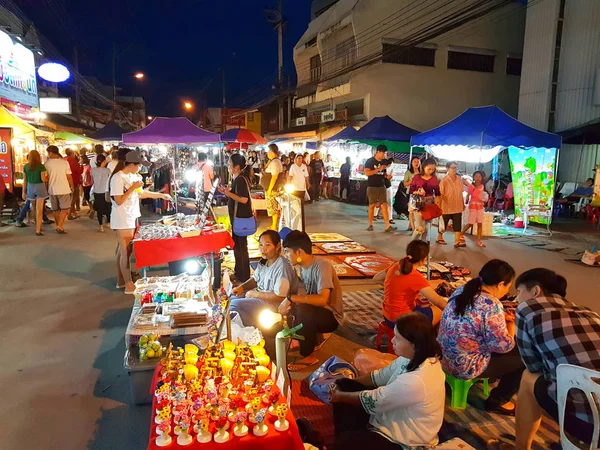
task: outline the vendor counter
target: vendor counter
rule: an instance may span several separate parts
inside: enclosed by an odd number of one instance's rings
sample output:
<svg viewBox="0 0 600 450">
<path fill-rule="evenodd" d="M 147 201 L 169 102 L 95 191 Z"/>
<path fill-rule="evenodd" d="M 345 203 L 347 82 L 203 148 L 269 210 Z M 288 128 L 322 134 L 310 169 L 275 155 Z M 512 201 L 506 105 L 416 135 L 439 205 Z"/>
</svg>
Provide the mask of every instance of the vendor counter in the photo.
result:
<svg viewBox="0 0 600 450">
<path fill-rule="evenodd" d="M 359 178 L 350 178 L 350 185 L 348 194 L 348 202 L 353 204 L 364 205 L 368 205 L 367 192 L 367 177 L 361 177 Z M 340 198 L 340 178 L 333 178 L 333 192 L 335 197 Z"/>
</svg>

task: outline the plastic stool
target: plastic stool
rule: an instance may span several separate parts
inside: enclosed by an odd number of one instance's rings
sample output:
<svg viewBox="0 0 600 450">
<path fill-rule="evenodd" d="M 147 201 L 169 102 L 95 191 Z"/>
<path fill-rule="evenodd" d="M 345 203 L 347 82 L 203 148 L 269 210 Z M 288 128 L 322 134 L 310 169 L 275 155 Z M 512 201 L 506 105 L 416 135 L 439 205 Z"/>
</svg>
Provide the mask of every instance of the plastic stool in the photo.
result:
<svg viewBox="0 0 600 450">
<path fill-rule="evenodd" d="M 223 225 L 225 229 L 229 229 L 231 225 L 229 216 L 219 216 L 217 219 L 217 223 Z"/>
<path fill-rule="evenodd" d="M 378 328 L 377 334 L 376 345 L 377 350 L 380 350 L 382 336 L 384 332 L 388 338 L 388 353 L 395 354 L 392 344 L 392 340 L 394 336 L 394 329 L 390 327 L 383 321 L 379 323 Z"/>
<path fill-rule="evenodd" d="M 446 381 L 451 389 L 451 407 L 454 409 L 466 409 L 468 393 L 471 387 L 479 381 L 483 381 L 483 391 L 485 396 L 489 396 L 489 387 L 488 378 L 476 378 L 469 380 L 463 380 L 455 377 L 445 371 L 444 372 L 446 376 Z"/>
</svg>

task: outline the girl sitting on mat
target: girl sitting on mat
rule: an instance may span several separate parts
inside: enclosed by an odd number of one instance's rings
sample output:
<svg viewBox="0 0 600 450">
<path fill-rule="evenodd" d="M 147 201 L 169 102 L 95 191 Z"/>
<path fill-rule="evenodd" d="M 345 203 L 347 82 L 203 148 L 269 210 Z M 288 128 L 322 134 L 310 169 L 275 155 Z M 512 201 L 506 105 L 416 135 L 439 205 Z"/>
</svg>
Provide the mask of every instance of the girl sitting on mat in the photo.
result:
<svg viewBox="0 0 600 450">
<path fill-rule="evenodd" d="M 441 353 L 433 328 L 425 316 L 419 313 L 410 313 L 402 316 L 396 321 L 392 343 L 394 351 L 399 357 L 386 367 L 355 379 L 342 378 L 332 384 L 330 398 L 333 405 L 335 432 L 335 448 L 375 448 L 379 450 L 409 449 L 414 450 L 428 449 L 438 444 L 438 433 L 443 422 L 445 395 L 445 377 L 439 360 Z"/>
<path fill-rule="evenodd" d="M 384 288 L 383 314 L 385 323 L 392 329 L 397 319 L 403 315 L 414 311 L 424 314 L 434 326 L 441 320 L 442 312 L 447 303 L 447 299 L 439 295 L 424 276 L 417 271 L 418 267 L 426 264 L 429 248 L 429 242 L 416 240 L 410 242 L 406 249 L 407 256 L 394 264 L 388 269 L 377 275 L 374 279 L 376 280 L 385 278 Z M 416 300 L 420 294 L 431 303 L 427 306 L 420 306 Z"/>
</svg>

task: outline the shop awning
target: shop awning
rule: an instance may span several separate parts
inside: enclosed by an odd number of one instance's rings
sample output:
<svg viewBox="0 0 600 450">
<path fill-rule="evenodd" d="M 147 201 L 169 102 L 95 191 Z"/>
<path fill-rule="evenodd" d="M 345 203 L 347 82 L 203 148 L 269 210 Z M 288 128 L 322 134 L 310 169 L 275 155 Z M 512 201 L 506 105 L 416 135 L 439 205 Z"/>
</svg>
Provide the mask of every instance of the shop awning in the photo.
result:
<svg viewBox="0 0 600 450">
<path fill-rule="evenodd" d="M 218 133 L 213 133 L 198 127 L 184 117 L 172 118 L 156 117 L 149 125 L 138 131 L 123 134 L 123 142 L 126 144 L 204 144 L 220 142 L 220 137 Z"/>
<path fill-rule="evenodd" d="M 83 145 L 94 144 L 99 142 L 97 140 L 65 131 L 58 131 L 54 133 L 56 141 L 61 141 L 68 145 Z"/>
<path fill-rule="evenodd" d="M 94 138 L 100 141 L 122 141 L 122 136 L 125 132 L 119 125 L 114 122 L 109 122 L 102 128 L 95 133 Z"/>
<path fill-rule="evenodd" d="M 19 138 L 23 139 L 30 138 L 32 139 L 44 136 L 50 140 L 53 140 L 53 133 L 41 130 L 28 123 L 14 115 L 3 106 L 0 106 L 0 127 L 11 128 L 13 129 L 13 138 Z"/>
<path fill-rule="evenodd" d="M 352 139 L 356 136 L 357 132 L 355 128 L 351 126 L 347 126 L 347 127 L 342 130 L 342 131 L 327 139 L 326 140 L 327 142 L 331 142 L 341 140 L 348 140 Z"/>
<path fill-rule="evenodd" d="M 496 106 L 470 108 L 450 122 L 433 129 L 414 136 L 411 141 L 412 146 L 445 146 L 456 145 L 481 148 L 486 147 L 497 147 L 506 148 L 510 146 L 527 148 L 531 147 L 544 148 L 560 148 L 561 142 L 561 137 L 555 134 L 541 131 L 523 124 L 506 113 Z"/>
</svg>

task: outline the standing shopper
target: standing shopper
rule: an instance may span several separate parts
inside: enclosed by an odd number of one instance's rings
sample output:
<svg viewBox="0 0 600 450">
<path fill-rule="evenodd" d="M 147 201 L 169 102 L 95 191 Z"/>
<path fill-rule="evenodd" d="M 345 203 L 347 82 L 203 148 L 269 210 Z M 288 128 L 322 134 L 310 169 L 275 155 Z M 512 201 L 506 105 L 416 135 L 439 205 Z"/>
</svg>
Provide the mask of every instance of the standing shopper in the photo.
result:
<svg viewBox="0 0 600 450">
<path fill-rule="evenodd" d="M 91 189 L 93 185 L 93 181 L 91 177 L 91 165 L 90 160 L 87 155 L 84 154 L 81 158 L 82 176 L 82 184 L 83 194 L 85 205 L 89 205 L 89 215 L 92 219 L 94 211 L 91 198 Z"/>
<path fill-rule="evenodd" d="M 348 201 L 350 194 L 350 186 L 351 164 L 351 158 L 346 156 L 345 163 L 341 165 L 340 170 L 340 186 L 339 195 L 340 201 Z M 346 190 L 346 196 L 344 199 L 344 190 Z"/>
<path fill-rule="evenodd" d="M 443 220 L 445 229 L 447 229 L 449 222 L 452 221 L 455 237 L 454 248 L 463 247 L 467 247 L 462 238 L 461 228 L 462 226 L 462 213 L 464 210 L 464 200 L 463 196 L 464 186 L 462 178 L 457 175 L 457 164 L 452 161 L 446 164 L 447 170 L 447 174 L 440 183 L 441 206 L 443 214 Z M 437 244 L 447 245 L 443 238 L 443 231 L 438 232 Z"/>
<path fill-rule="evenodd" d="M 233 179 L 231 188 L 220 186 L 218 190 L 228 197 L 228 209 L 231 225 L 232 223 L 232 237 L 234 241 L 235 270 L 234 273 L 237 280 L 242 281 L 247 281 L 250 277 L 250 268 L 247 239 L 247 236 L 238 236 L 233 231 L 233 225 L 236 217 L 241 218 L 250 218 L 253 214 L 250 197 L 249 184 L 245 171 L 246 163 L 244 156 L 237 154 L 233 154 L 230 159 L 229 169 Z"/>
<path fill-rule="evenodd" d="M 415 175 L 419 174 L 421 170 L 421 162 L 419 157 L 413 156 L 410 162 L 409 168 L 405 174 L 403 185 L 406 189 L 407 199 L 407 205 L 408 203 L 408 197 L 410 193 L 410 187 L 413 179 Z M 409 211 L 409 226 L 408 231 L 412 232 L 414 229 L 414 213 L 411 211 Z"/>
<path fill-rule="evenodd" d="M 119 162 L 109 180 L 110 195 L 112 200 L 111 227 L 116 231 L 117 237 L 116 261 L 117 267 L 117 288 L 125 288 L 125 294 L 133 294 L 135 287 L 132 280 L 130 266 L 130 259 L 132 251 L 132 245 L 137 219 L 141 216 L 140 207 L 140 198 L 160 198 L 169 200 L 172 198 L 167 194 L 158 193 L 142 190 L 143 182 L 138 172 L 143 164 L 149 167 L 150 163 L 143 158 L 139 151 L 131 151 L 126 154 L 125 161 Z"/>
<path fill-rule="evenodd" d="M 70 149 L 65 150 L 66 155 L 66 159 L 70 167 L 73 183 L 73 194 L 71 200 L 71 206 L 69 216 L 68 215 L 69 220 L 73 220 L 78 218 L 76 211 L 80 210 L 80 203 L 81 189 L 82 175 L 83 171 L 81 166 L 78 161 L 75 153 Z"/>
<path fill-rule="evenodd" d="M 203 152 L 198 154 L 198 161 L 197 168 L 201 171 L 202 175 L 203 185 L 204 201 L 206 201 L 208 197 L 211 190 L 214 177 L 214 172 L 212 167 L 207 161 L 207 154 Z"/>
<path fill-rule="evenodd" d="M 468 223 L 463 230 L 463 234 L 470 228 L 475 226 L 477 223 L 477 247 L 485 247 L 482 241 L 483 224 L 484 214 L 485 213 L 484 209 L 488 199 L 488 195 L 484 188 L 483 182 L 485 178 L 485 175 L 483 171 L 476 171 L 473 175 L 473 184 L 469 180 L 465 180 L 468 186 L 468 198 L 469 212 Z"/>
<path fill-rule="evenodd" d="M 334 163 L 330 154 L 327 154 L 325 164 L 325 175 L 323 184 L 324 188 L 324 196 L 327 200 L 333 195 L 332 191 L 333 185 Z"/>
<path fill-rule="evenodd" d="M 424 162 L 421 168 L 421 172 L 413 177 L 408 193 L 422 196 L 425 204 L 430 204 L 434 203 L 438 205 L 440 201 L 439 196 L 440 192 L 438 179 L 436 175 L 436 169 L 437 165 L 436 160 L 432 158 L 428 158 Z M 414 220 L 413 237 L 417 237 L 425 232 L 425 222 L 423 219 L 421 211 L 414 211 Z"/>
<path fill-rule="evenodd" d="M 23 199 L 28 200 L 35 204 L 36 218 L 36 236 L 42 236 L 42 224 L 45 202 L 48 197 L 48 193 L 45 182 L 48 183 L 48 173 L 45 166 L 41 162 L 39 151 L 33 150 L 28 154 L 28 163 L 24 167 Z"/>
<path fill-rule="evenodd" d="M 69 162 L 61 157 L 58 147 L 51 145 L 47 148 L 48 159 L 45 164 L 49 179 L 48 186 L 48 191 L 50 198 L 52 210 L 54 211 L 56 226 L 56 232 L 60 234 L 66 234 L 64 228 L 64 224 L 72 204 L 72 198 L 74 187 L 72 174 Z"/>
<path fill-rule="evenodd" d="M 305 164 L 303 162 L 303 157 L 301 153 L 295 156 L 295 162 L 290 166 L 289 175 L 291 183 L 294 187 L 293 195 L 294 195 L 304 201 L 306 191 L 310 188 L 309 178 L 309 174 Z"/>
<path fill-rule="evenodd" d="M 110 229 L 111 204 L 106 198 L 106 194 L 108 191 L 108 182 L 111 174 L 109 169 L 106 167 L 108 162 L 105 155 L 101 154 L 96 156 L 96 167 L 91 169 L 91 176 L 93 184 L 93 188 L 94 208 L 97 214 L 100 232 L 104 232 L 103 219 L 106 216 L 106 224 Z"/>
<path fill-rule="evenodd" d="M 319 201 L 321 193 L 321 184 L 324 168 L 324 163 L 321 158 L 321 153 L 318 151 L 313 154 L 314 157 L 311 161 L 309 165 L 310 169 L 309 171 L 310 181 L 310 185 L 312 189 L 311 199 L 315 201 Z"/>
<path fill-rule="evenodd" d="M 389 214 L 387 200 L 387 191 L 385 183 L 386 174 L 386 170 L 390 165 L 388 161 L 384 160 L 387 150 L 386 145 L 378 145 L 375 156 L 366 161 L 364 173 L 368 177 L 367 188 L 367 194 L 369 202 L 368 218 L 369 224 L 368 231 L 373 231 L 373 222 L 375 213 L 375 209 L 378 204 L 381 208 L 385 224 L 385 232 L 394 232 L 397 228 L 390 225 Z"/>
<path fill-rule="evenodd" d="M 272 222 L 271 229 L 278 231 L 281 210 L 278 199 L 282 192 L 282 181 L 284 177 L 282 164 L 279 158 L 279 150 L 277 144 L 269 144 L 268 161 L 265 167 L 261 182 L 262 187 L 264 188 L 267 207 L 268 216 L 272 218 Z"/>
</svg>

